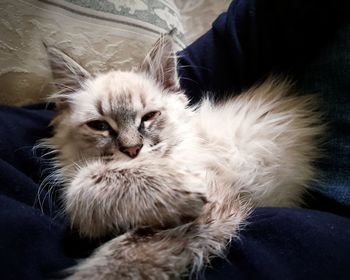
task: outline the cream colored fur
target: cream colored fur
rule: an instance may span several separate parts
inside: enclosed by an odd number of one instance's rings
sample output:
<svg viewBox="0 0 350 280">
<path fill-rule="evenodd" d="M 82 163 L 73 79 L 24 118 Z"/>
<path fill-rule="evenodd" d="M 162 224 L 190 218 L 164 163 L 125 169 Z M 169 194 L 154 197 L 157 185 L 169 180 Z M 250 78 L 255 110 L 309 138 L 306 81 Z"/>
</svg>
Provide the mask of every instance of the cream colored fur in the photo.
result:
<svg viewBox="0 0 350 280">
<path fill-rule="evenodd" d="M 261 206 L 288 207 L 301 205 L 304 193 L 315 176 L 313 161 L 319 157 L 318 140 L 324 131 L 314 96 L 298 96 L 289 82 L 271 79 L 235 97 L 216 103 L 206 97 L 198 106 L 191 107 L 185 95 L 180 89 L 175 69 L 176 61 L 172 54 L 171 36 L 163 36 L 151 51 L 140 68 L 129 72 L 115 71 L 90 77 L 82 68 L 79 76 L 79 66 L 53 48 L 47 48 L 54 69 L 70 69 L 71 86 L 62 86 L 62 91 L 52 97 L 58 106 L 59 111 L 54 123 L 54 136 L 44 141 L 45 145 L 57 151 L 56 166 L 58 170 L 55 175 L 64 183 L 63 195 L 65 210 L 72 222 L 82 235 L 97 238 L 111 233 L 117 236 L 97 250 L 92 256 L 73 269 L 72 279 L 176 279 L 189 272 L 199 271 L 214 255 L 222 256 L 227 243 L 237 235 L 237 231 L 253 207 Z M 137 157 L 131 158 L 119 150 L 127 142 L 144 144 Z M 110 131 L 97 131 L 86 125 L 93 120 L 102 120 L 110 125 Z M 140 122 L 145 114 L 153 111 L 160 112 L 156 118 L 144 122 L 142 131 Z M 124 113 L 133 117 L 122 121 Z"/>
</svg>

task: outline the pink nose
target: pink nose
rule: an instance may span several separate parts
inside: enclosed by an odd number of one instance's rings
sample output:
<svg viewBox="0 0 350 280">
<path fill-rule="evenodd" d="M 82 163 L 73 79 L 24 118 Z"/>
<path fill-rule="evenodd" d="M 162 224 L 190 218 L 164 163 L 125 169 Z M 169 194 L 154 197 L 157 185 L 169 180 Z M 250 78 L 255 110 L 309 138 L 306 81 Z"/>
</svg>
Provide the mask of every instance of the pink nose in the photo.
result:
<svg viewBox="0 0 350 280">
<path fill-rule="evenodd" d="M 137 145 L 129 147 L 120 147 L 120 151 L 132 158 L 135 158 L 136 157 L 143 146 L 144 145 L 141 144 Z"/>
</svg>

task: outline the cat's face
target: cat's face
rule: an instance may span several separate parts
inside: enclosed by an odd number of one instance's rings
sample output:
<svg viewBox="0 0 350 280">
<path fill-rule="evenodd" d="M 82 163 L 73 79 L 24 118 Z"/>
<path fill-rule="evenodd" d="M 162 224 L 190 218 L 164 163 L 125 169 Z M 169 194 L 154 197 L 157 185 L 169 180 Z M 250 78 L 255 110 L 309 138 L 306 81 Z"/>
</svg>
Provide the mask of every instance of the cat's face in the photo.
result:
<svg viewBox="0 0 350 280">
<path fill-rule="evenodd" d="M 177 137 L 181 137 L 178 127 L 187 120 L 187 99 L 179 89 L 175 66 L 175 59 L 172 55 L 171 42 L 163 39 L 162 44 L 158 42 L 148 55 L 140 68 L 134 71 L 113 71 L 103 74 L 99 74 L 94 77 L 75 62 L 55 49 L 47 49 L 50 55 L 54 76 L 59 77 L 62 92 L 54 96 L 58 106 L 58 115 L 53 123 L 55 128 L 54 145 L 60 150 L 62 159 L 67 163 L 99 157 L 121 160 L 129 160 L 158 152 L 161 146 L 163 150 L 171 146 Z M 74 75 L 66 75 L 67 68 Z"/>
</svg>

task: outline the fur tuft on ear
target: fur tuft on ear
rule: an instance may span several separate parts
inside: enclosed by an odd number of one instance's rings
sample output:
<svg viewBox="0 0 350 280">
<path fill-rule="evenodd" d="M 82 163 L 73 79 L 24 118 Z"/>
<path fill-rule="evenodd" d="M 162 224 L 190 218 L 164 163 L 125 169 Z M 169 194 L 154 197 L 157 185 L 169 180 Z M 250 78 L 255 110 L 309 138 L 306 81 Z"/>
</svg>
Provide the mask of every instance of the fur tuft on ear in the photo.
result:
<svg viewBox="0 0 350 280">
<path fill-rule="evenodd" d="M 86 80 L 91 77 L 90 73 L 65 53 L 54 47 L 48 46 L 44 43 L 48 57 L 55 85 L 59 91 L 56 95 L 62 94 L 62 96 L 75 91 L 82 87 L 82 83 Z"/>
<path fill-rule="evenodd" d="M 150 51 L 149 51 L 140 67 L 140 70 L 145 72 L 149 75 L 159 83 L 166 89 L 176 91 L 180 89 L 179 78 L 178 80 L 176 65 L 177 67 L 176 53 L 175 55 L 174 46 L 173 35 L 175 32 L 175 28 L 168 33 L 164 34 L 159 38 Z"/>
</svg>

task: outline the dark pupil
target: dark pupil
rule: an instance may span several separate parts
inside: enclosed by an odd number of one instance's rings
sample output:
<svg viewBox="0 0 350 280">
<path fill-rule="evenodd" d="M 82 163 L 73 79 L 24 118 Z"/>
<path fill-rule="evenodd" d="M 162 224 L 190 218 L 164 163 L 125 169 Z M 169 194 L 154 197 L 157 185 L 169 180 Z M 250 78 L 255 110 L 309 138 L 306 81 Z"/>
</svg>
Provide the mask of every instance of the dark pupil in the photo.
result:
<svg viewBox="0 0 350 280">
<path fill-rule="evenodd" d="M 94 120 L 96 121 L 91 121 L 86 124 L 91 128 L 95 130 L 102 131 L 109 130 L 110 128 L 109 124 L 105 121 L 104 121 Z"/>
<path fill-rule="evenodd" d="M 143 122 L 147 121 L 151 119 L 155 116 L 157 112 L 151 112 L 149 113 L 148 113 L 142 117 L 142 122 Z"/>
</svg>

